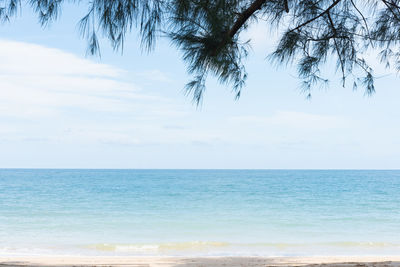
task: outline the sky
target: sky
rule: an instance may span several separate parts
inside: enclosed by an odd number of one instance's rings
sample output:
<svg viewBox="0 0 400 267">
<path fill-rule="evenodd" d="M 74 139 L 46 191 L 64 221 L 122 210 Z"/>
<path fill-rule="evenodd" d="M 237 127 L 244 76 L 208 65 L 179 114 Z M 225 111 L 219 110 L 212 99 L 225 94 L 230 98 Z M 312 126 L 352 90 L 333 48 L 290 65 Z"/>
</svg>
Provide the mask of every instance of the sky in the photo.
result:
<svg viewBox="0 0 400 267">
<path fill-rule="evenodd" d="M 371 97 L 365 96 L 364 91 L 341 87 L 333 65 L 326 68 L 332 81 L 326 89 L 316 89 L 309 101 L 301 92 L 295 69 L 272 65 L 266 58 L 275 45 L 274 38 L 268 31 L 268 26 L 261 23 L 250 28 L 243 36 L 251 39 L 252 49 L 246 63 L 249 76 L 240 99 L 236 101 L 230 88 L 219 84 L 215 79 L 208 79 L 206 93 L 201 107 L 197 107 L 184 92 L 183 87 L 190 79 L 180 53 L 165 39 L 159 40 L 154 52 L 146 53 L 140 48 L 137 35 L 133 33 L 128 36 L 123 53 L 112 51 L 107 41 L 101 41 L 101 58 L 86 56 L 86 43 L 78 34 L 77 21 L 84 15 L 85 7 L 65 6 L 59 20 L 45 29 L 40 27 L 35 16 L 27 9 L 10 23 L 0 25 L 0 168 L 95 168 L 266 169 L 400 169 L 400 141 L 399 76 L 393 72 L 387 72 L 377 66 L 376 94 Z M 370 55 L 373 64 L 376 59 Z"/>
</svg>

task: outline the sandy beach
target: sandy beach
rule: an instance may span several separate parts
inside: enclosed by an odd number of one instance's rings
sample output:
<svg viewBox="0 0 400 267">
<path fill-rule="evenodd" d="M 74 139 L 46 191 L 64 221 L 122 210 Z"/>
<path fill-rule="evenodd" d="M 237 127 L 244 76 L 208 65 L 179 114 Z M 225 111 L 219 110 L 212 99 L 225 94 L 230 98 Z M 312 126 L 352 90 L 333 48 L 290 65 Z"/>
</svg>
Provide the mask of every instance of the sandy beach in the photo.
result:
<svg viewBox="0 0 400 267">
<path fill-rule="evenodd" d="M 0 267 L 23 266 L 30 266 L 34 267 L 45 266 L 99 266 L 132 267 L 199 267 L 212 266 L 219 267 L 226 266 L 233 267 L 238 266 L 242 267 L 247 266 L 251 267 L 268 266 L 304 266 L 345 267 L 379 267 L 400 266 L 400 256 L 390 256 L 374 257 L 370 256 L 356 257 L 262 257 L 195 257 L 191 258 L 179 257 L 72 257 L 50 256 L 39 256 L 35 257 L 0 257 Z"/>
</svg>

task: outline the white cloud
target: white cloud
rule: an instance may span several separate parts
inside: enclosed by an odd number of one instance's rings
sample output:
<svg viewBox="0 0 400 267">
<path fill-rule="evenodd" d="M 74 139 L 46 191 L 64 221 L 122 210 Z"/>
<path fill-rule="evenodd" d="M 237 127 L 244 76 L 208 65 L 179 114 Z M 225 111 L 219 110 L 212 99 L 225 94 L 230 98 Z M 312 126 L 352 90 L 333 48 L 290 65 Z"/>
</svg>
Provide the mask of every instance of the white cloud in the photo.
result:
<svg viewBox="0 0 400 267">
<path fill-rule="evenodd" d="M 21 75 L 25 74 L 32 75 L 44 75 L 48 76 L 57 75 L 72 75 L 83 76 L 87 75 L 98 76 L 115 77 L 119 75 L 124 71 L 118 68 L 104 64 L 95 63 L 89 60 L 80 58 L 72 54 L 63 51 L 34 44 L 4 40 L 0 40 L 0 58 L 1 62 L 0 67 L 0 74 Z"/>
<path fill-rule="evenodd" d="M 135 80 L 160 81 L 168 81 L 168 76 L 157 70 L 144 71 L 136 75 L 122 69 L 109 65 L 94 62 L 60 50 L 28 43 L 0 40 L 0 141 L 33 141 L 76 144 L 81 143 L 91 143 L 133 145 L 143 142 L 151 142 L 150 138 L 157 138 L 152 133 L 162 128 L 161 122 L 181 117 L 185 114 L 171 100 L 138 88 L 135 84 Z M 154 122 L 160 122 L 158 128 Z"/>
<path fill-rule="evenodd" d="M 232 143 L 237 143 L 245 145 L 252 144 L 257 147 L 263 146 L 268 148 L 277 147 L 284 149 L 290 147 L 298 149 L 306 147 L 309 148 L 324 147 L 328 144 L 336 144 L 343 143 L 348 136 L 348 129 L 357 125 L 347 118 L 329 115 L 321 115 L 310 113 L 294 111 L 276 111 L 270 115 L 256 115 L 238 116 L 230 117 L 228 123 L 231 130 L 229 133 L 234 132 L 230 137 Z"/>
<path fill-rule="evenodd" d="M 72 108 L 98 112 L 126 112 L 138 109 L 142 105 L 139 100 L 156 101 L 166 101 L 157 96 L 143 93 L 132 81 L 124 81 L 127 71 L 109 65 L 97 63 L 60 50 L 27 43 L 0 40 L 0 117 L 6 117 L 37 118 L 58 115 L 66 108 Z M 161 77 L 162 73 L 157 74 Z"/>
</svg>

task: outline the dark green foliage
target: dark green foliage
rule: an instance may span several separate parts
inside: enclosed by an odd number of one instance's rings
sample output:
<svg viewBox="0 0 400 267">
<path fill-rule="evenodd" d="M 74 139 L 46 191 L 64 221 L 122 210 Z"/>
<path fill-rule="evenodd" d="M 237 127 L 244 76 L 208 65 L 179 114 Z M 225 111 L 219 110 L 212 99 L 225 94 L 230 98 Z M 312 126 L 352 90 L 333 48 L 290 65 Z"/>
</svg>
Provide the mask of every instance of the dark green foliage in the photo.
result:
<svg viewBox="0 0 400 267">
<path fill-rule="evenodd" d="M 364 56 L 374 50 L 378 50 L 381 61 L 387 67 L 395 66 L 400 71 L 400 0 L 105 0 L 77 1 L 69 0 L 75 4 L 87 5 L 88 11 L 79 23 L 82 36 L 88 40 L 88 54 L 99 54 L 98 34 L 108 38 L 114 50 L 123 49 L 125 35 L 135 27 L 140 33 L 140 41 L 144 49 L 149 50 L 153 48 L 158 37 L 168 37 L 176 47 L 182 51 L 184 60 L 188 66 L 188 71 L 195 78 L 185 86 L 197 104 L 201 101 L 205 88 L 206 76 L 211 74 L 217 77 L 221 83 L 231 85 L 238 98 L 247 76 L 243 62 L 248 54 L 249 42 L 240 39 L 241 33 L 252 23 L 263 20 L 267 30 L 277 30 L 282 33 L 277 44 L 275 51 L 271 51 L 269 59 L 279 65 L 283 64 L 296 65 L 299 77 L 302 81 L 302 88 L 309 97 L 313 87 L 327 83 L 327 79 L 323 78 L 321 67 L 336 62 L 335 70 L 341 74 L 341 80 L 344 87 L 347 80 L 351 80 L 354 89 L 362 85 L 368 95 L 375 91 L 373 71 L 366 61 Z M 40 24 L 44 26 L 58 18 L 63 2 L 68 0 L 0 0 L 0 20 L 5 22 L 15 15 L 21 6 L 27 4 L 38 14 Z"/>
</svg>

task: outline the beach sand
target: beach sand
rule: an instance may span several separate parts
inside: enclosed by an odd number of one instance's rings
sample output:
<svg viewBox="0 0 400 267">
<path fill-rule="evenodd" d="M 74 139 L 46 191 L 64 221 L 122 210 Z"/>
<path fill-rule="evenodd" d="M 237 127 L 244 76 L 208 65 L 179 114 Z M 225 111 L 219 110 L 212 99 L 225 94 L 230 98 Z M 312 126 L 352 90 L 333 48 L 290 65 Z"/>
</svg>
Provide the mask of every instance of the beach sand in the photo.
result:
<svg viewBox="0 0 400 267">
<path fill-rule="evenodd" d="M 189 258 L 181 257 L 85 257 L 38 256 L 36 257 L 0 257 L 0 267 L 23 266 L 32 266 L 36 267 L 43 266 L 63 266 L 67 267 L 78 266 L 101 266 L 130 267 L 204 267 L 208 266 L 223 267 L 243 267 L 247 266 L 251 267 L 272 266 L 304 266 L 315 267 L 319 266 L 330 267 L 400 267 L 400 256 L 395 256 L 371 257 L 367 256 L 357 257 L 261 257 L 196 257 Z"/>
</svg>

